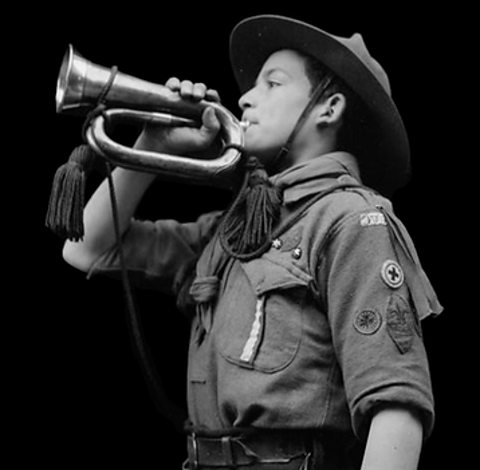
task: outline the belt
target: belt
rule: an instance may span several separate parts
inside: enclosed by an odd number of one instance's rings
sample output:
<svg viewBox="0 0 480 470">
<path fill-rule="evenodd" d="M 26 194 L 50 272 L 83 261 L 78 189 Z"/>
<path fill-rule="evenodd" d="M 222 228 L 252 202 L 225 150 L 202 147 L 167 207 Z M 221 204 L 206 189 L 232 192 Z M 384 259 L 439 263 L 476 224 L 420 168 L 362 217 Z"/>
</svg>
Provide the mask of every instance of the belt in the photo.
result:
<svg viewBox="0 0 480 470">
<path fill-rule="evenodd" d="M 192 432 L 187 438 L 187 445 L 188 459 L 183 468 L 191 470 L 208 470 L 233 469 L 246 467 L 250 470 L 261 468 L 290 470 L 307 469 L 308 463 L 313 457 L 313 438 L 311 433 L 298 430 L 292 431 L 263 430 L 237 435 L 227 435 L 215 437 L 207 436 L 200 436 Z M 318 443 L 315 443 L 315 460 L 318 460 Z"/>
</svg>

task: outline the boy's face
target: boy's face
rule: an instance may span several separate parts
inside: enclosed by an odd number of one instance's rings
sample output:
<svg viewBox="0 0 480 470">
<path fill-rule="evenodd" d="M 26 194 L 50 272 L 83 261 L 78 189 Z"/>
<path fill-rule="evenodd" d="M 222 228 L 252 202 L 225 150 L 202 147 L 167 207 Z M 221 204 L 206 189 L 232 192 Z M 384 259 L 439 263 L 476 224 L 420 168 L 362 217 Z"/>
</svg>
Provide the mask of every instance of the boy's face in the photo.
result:
<svg viewBox="0 0 480 470">
<path fill-rule="evenodd" d="M 274 53 L 267 59 L 258 75 L 255 85 L 239 99 L 239 105 L 243 112 L 242 119 L 251 122 L 245 133 L 245 148 L 249 154 L 257 156 L 264 164 L 268 164 L 277 154 L 281 148 L 285 144 L 297 121 L 308 102 L 311 88 L 311 84 L 305 72 L 305 65 L 304 60 L 297 52 L 290 50 L 281 50 Z"/>
</svg>

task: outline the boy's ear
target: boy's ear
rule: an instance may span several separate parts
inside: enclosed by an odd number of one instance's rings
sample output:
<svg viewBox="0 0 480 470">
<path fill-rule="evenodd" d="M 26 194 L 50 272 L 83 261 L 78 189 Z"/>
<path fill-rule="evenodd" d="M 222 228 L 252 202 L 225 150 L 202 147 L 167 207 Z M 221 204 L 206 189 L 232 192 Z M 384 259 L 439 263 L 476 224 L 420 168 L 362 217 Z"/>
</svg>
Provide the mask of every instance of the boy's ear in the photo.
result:
<svg viewBox="0 0 480 470">
<path fill-rule="evenodd" d="M 341 93 L 335 93 L 329 97 L 321 103 L 316 107 L 316 112 L 315 121 L 317 126 L 323 127 L 328 125 L 332 125 L 339 124 L 341 121 L 346 108 L 346 100 L 345 96 Z"/>
</svg>

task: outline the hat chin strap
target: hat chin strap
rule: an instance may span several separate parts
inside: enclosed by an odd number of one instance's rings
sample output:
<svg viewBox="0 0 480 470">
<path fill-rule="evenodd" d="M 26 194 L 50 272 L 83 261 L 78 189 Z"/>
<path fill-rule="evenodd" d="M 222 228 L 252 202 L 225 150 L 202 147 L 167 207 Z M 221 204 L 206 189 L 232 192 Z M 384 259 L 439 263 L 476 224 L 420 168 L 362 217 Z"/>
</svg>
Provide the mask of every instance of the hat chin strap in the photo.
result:
<svg viewBox="0 0 480 470">
<path fill-rule="evenodd" d="M 269 172 L 274 172 L 278 165 L 289 152 L 294 141 L 294 140 L 303 126 L 310 113 L 332 82 L 334 78 L 332 74 L 328 74 L 322 82 L 316 87 L 309 100 L 309 101 L 298 119 L 292 131 L 287 140 L 272 161 L 268 166 Z"/>
</svg>

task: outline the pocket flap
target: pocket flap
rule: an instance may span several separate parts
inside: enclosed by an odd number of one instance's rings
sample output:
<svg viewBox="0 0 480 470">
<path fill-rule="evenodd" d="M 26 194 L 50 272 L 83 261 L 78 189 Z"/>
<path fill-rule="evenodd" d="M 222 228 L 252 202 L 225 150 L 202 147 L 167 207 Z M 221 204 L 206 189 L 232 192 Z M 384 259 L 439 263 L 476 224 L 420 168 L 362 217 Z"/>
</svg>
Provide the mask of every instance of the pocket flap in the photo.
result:
<svg viewBox="0 0 480 470">
<path fill-rule="evenodd" d="M 291 257 L 286 253 L 280 253 L 275 256 L 273 256 L 268 253 L 259 258 L 255 259 L 248 262 L 240 263 L 257 296 L 260 296 L 272 290 L 281 289 L 285 289 L 302 286 L 307 286 L 312 281 L 312 277 L 296 266 L 291 261 Z"/>
</svg>

